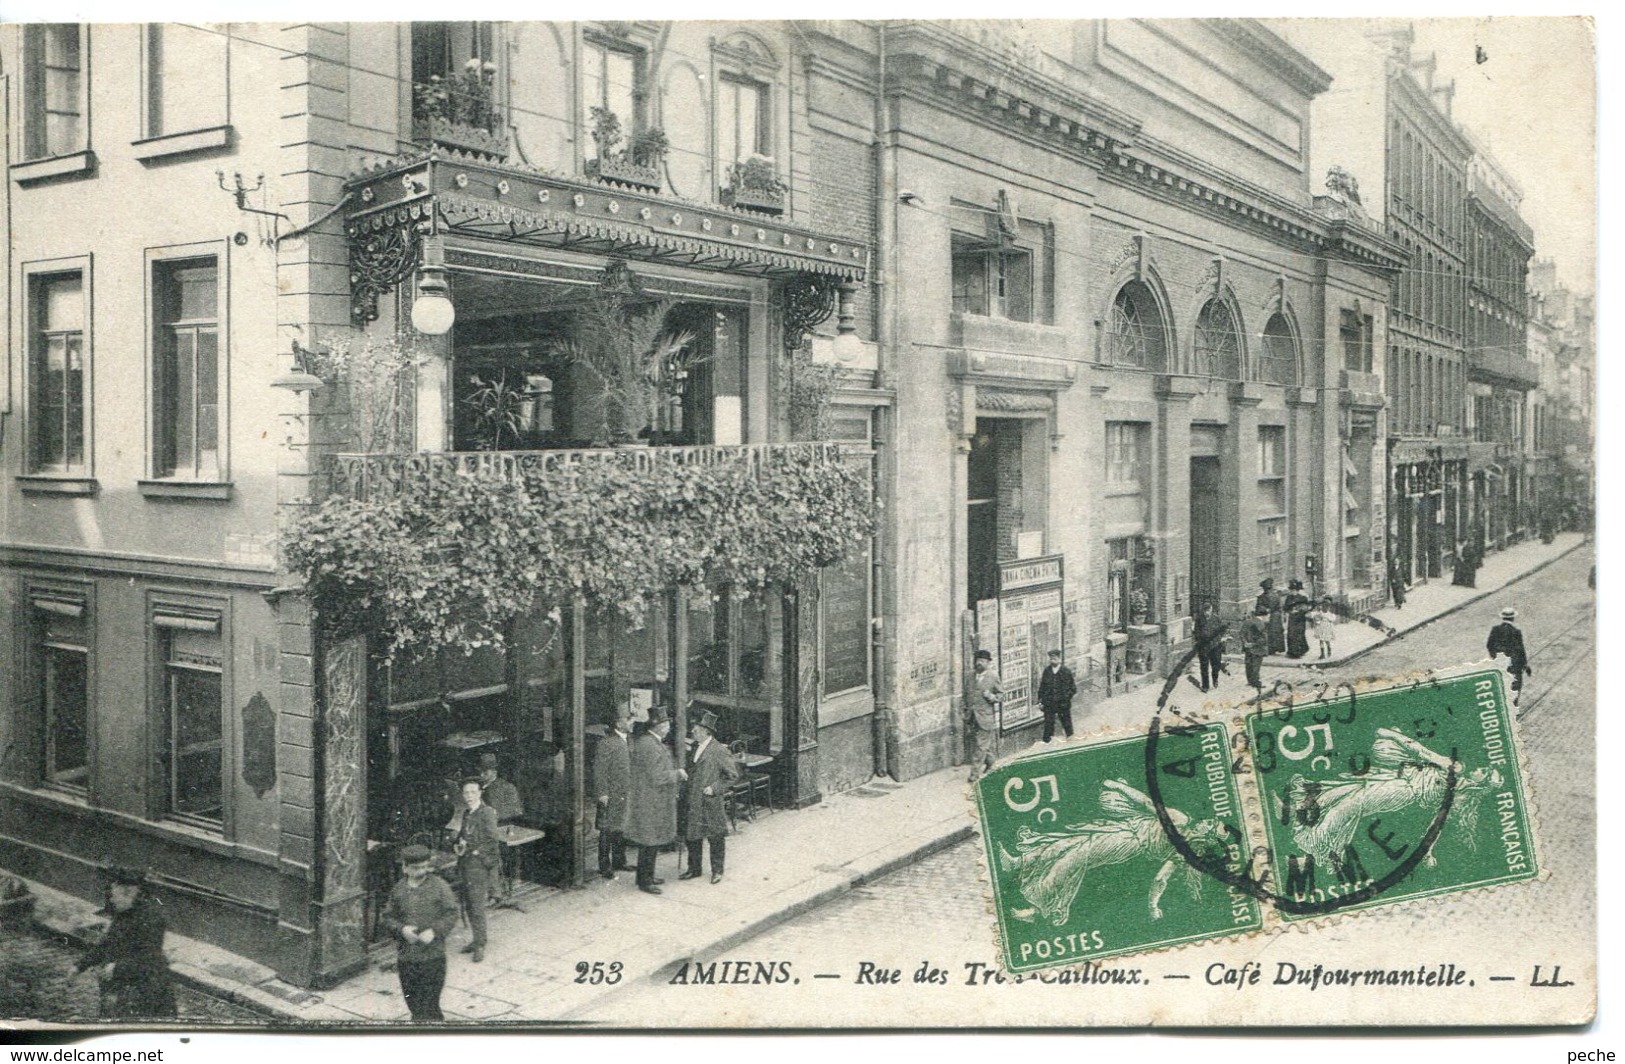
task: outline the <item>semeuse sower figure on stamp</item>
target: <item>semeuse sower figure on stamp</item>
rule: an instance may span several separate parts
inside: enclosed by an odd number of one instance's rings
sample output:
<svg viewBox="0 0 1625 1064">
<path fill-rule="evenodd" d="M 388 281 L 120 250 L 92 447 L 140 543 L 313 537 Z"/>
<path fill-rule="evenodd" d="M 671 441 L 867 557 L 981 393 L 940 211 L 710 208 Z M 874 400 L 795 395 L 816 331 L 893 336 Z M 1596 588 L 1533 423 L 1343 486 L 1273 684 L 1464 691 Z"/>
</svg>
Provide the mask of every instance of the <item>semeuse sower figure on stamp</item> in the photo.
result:
<svg viewBox="0 0 1625 1064">
<path fill-rule="evenodd" d="M 457 920 L 458 904 L 448 884 L 438 875 L 431 874 L 432 854 L 426 846 L 414 843 L 401 851 L 402 877 L 392 890 L 380 922 L 397 940 L 397 971 L 403 995 L 413 1021 L 443 1021 L 440 1001 L 447 970 L 445 943 Z"/>
<path fill-rule="evenodd" d="M 1507 671 L 1512 678 L 1513 705 L 1517 706 L 1521 697 L 1524 677 L 1532 674 L 1521 631 L 1514 623 L 1517 611 L 1511 607 L 1500 610 L 1501 623 L 1492 628 L 1487 641 L 1487 651 L 1492 660 L 1505 653 L 1509 660 Z"/>
<path fill-rule="evenodd" d="M 991 770 L 997 757 L 998 727 L 998 710 L 1005 696 L 1001 678 L 992 667 L 992 653 L 984 649 L 976 651 L 973 665 L 975 689 L 971 708 L 973 739 L 972 767 L 968 779 L 974 783 L 984 771 Z"/>
<path fill-rule="evenodd" d="M 1148 904 L 1151 919 L 1162 919 L 1161 899 L 1176 871 L 1192 900 L 1200 899 L 1203 873 L 1180 857 L 1163 829 L 1152 801 L 1144 794 L 1122 780 L 1104 780 L 1099 797 L 1102 818 L 1066 826 L 1058 831 L 1040 832 L 1025 826 L 1018 831 L 1015 855 L 999 847 L 998 860 L 1001 871 L 1015 873 L 1022 898 L 1032 907 L 1013 909 L 1011 915 L 1030 922 L 1039 914 L 1056 926 L 1065 925 L 1084 879 L 1093 871 L 1144 857 L 1162 862 L 1151 883 Z M 1201 858 L 1215 860 L 1225 854 L 1221 828 L 1216 820 L 1195 820 L 1180 810 L 1169 808 L 1167 812 L 1180 833 Z"/>
<path fill-rule="evenodd" d="M 1048 654 L 1049 663 L 1041 675 L 1038 696 L 1044 716 L 1043 742 L 1048 743 L 1052 741 L 1056 722 L 1058 718 L 1067 739 L 1072 739 L 1074 734 L 1071 712 L 1073 700 L 1077 690 L 1074 673 L 1062 663 L 1062 650 L 1052 648 Z"/>
<path fill-rule="evenodd" d="M 1416 806 L 1428 811 L 1437 810 L 1443 801 L 1450 770 L 1456 771 L 1457 780 L 1447 824 L 1456 827 L 1469 849 L 1476 848 L 1475 830 L 1481 801 L 1504 782 L 1495 769 L 1481 767 L 1464 773 L 1463 766 L 1395 729 L 1379 728 L 1372 746 L 1369 768 L 1363 774 L 1341 773 L 1332 781 L 1315 781 L 1298 774 L 1290 780 L 1285 798 L 1278 798 L 1280 815 L 1291 823 L 1294 841 L 1304 852 L 1344 874 L 1344 862 L 1359 831 L 1371 817 Z M 1431 868 L 1438 860 L 1431 850 L 1424 859 Z"/>
<path fill-rule="evenodd" d="M 177 1009 L 172 978 L 162 946 L 167 928 L 160 900 L 150 893 L 144 873 L 137 869 L 113 868 L 107 870 L 107 910 L 112 917 L 104 937 L 76 963 L 76 972 L 102 967 L 102 1015 L 109 1018 L 156 1019 L 176 1017 Z"/>
</svg>

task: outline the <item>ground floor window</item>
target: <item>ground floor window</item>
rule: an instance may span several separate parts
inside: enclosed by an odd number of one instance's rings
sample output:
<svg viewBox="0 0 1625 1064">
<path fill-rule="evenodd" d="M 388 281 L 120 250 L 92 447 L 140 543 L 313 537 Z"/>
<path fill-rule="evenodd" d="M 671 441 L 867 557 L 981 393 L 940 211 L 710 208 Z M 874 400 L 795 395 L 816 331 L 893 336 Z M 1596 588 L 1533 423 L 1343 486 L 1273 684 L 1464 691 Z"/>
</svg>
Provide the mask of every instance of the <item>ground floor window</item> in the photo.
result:
<svg viewBox="0 0 1625 1064">
<path fill-rule="evenodd" d="M 43 730 L 41 778 L 47 784 L 84 792 L 89 780 L 90 681 L 89 630 L 82 603 L 41 597 L 34 599 L 35 647 Z"/>
<path fill-rule="evenodd" d="M 164 775 L 164 814 L 219 826 L 224 820 L 225 788 L 223 694 L 224 669 L 220 614 L 189 610 L 184 612 L 160 612 L 154 616 L 160 669 Z"/>
</svg>

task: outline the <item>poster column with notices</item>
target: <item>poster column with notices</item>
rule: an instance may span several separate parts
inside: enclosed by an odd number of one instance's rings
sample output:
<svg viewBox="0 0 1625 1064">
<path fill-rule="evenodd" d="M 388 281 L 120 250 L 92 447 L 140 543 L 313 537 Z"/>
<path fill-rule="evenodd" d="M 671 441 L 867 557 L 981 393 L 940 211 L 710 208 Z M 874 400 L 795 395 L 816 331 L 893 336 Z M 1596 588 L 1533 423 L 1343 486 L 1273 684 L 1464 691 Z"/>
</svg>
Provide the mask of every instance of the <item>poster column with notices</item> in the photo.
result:
<svg viewBox="0 0 1625 1064">
<path fill-rule="evenodd" d="M 978 604 L 979 645 L 994 652 L 1005 691 L 1001 728 L 1007 731 L 1040 719 L 1043 713 L 1035 698 L 1040 674 L 1047 663 L 1047 650 L 1064 646 L 1062 558 L 1057 555 L 1001 563 L 999 567 L 999 591 L 995 624 L 985 624 L 982 604 Z M 997 631 L 997 647 L 987 645 L 986 633 Z"/>
</svg>

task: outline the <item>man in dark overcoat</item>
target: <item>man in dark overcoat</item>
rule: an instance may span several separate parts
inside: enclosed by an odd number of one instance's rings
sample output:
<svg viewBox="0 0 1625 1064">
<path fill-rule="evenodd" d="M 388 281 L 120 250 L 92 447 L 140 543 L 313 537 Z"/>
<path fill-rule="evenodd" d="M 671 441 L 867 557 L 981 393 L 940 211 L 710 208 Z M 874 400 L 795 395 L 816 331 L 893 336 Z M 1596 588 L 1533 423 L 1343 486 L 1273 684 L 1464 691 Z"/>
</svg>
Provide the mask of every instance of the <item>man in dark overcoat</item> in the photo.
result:
<svg viewBox="0 0 1625 1064">
<path fill-rule="evenodd" d="M 1504 653 L 1510 658 L 1507 670 L 1512 679 L 1513 705 L 1518 705 L 1525 675 L 1532 675 L 1521 630 L 1515 625 L 1516 609 L 1506 608 L 1501 611 L 1501 623 L 1492 628 L 1487 641 L 1487 653 L 1493 659 Z"/>
<path fill-rule="evenodd" d="M 1052 741 L 1056 722 L 1058 718 L 1067 739 L 1072 739 L 1074 734 L 1071 716 L 1072 703 L 1077 689 L 1074 675 L 1071 670 L 1062 663 L 1062 650 L 1050 649 L 1048 656 L 1049 663 L 1042 673 L 1039 684 L 1038 697 L 1044 716 L 1043 742 L 1048 743 Z"/>
<path fill-rule="evenodd" d="M 609 730 L 597 745 L 593 766 L 593 776 L 597 797 L 599 873 L 603 879 L 614 880 L 616 872 L 632 870 L 626 863 L 625 836 L 630 810 L 629 792 L 631 768 L 628 735 L 630 724 L 629 710 L 622 708 L 617 710 Z"/>
<path fill-rule="evenodd" d="M 723 879 L 728 828 L 725 809 L 725 795 L 728 788 L 740 775 L 740 767 L 730 751 L 714 738 L 717 720 L 715 712 L 707 711 L 691 727 L 693 744 L 686 788 L 687 811 L 686 832 L 688 863 L 682 879 L 696 878 L 701 875 L 702 846 L 709 840 L 711 863 L 711 884 L 719 883 Z"/>
<path fill-rule="evenodd" d="M 1276 590 L 1274 579 L 1267 577 L 1260 582 L 1261 591 L 1256 600 L 1255 606 L 1265 608 L 1267 653 L 1280 654 L 1286 650 L 1286 640 L 1283 613 L 1283 596 Z"/>
<path fill-rule="evenodd" d="M 670 730 L 670 721 L 664 706 L 652 707 L 645 730 L 632 741 L 630 752 L 629 815 L 626 832 L 628 840 L 640 847 L 635 879 L 637 888 L 645 893 L 660 894 L 663 881 L 655 876 L 658 850 L 676 840 L 678 784 L 687 778 L 686 771 L 678 767 L 664 741 Z"/>
<path fill-rule="evenodd" d="M 1261 666 L 1264 658 L 1270 651 L 1270 637 L 1267 625 L 1270 613 L 1269 607 L 1261 601 L 1255 604 L 1254 615 L 1243 622 L 1240 635 L 1240 642 L 1244 657 L 1246 682 L 1256 689 L 1262 689 Z"/>
<path fill-rule="evenodd" d="M 113 868 L 108 870 L 107 909 L 111 919 L 104 937 L 77 961 L 76 971 L 103 968 L 102 1015 L 107 1018 L 159 1019 L 176 1017 L 177 1006 L 172 977 L 163 948 L 167 925 L 159 899 L 150 893 L 144 873 L 136 868 Z"/>
</svg>

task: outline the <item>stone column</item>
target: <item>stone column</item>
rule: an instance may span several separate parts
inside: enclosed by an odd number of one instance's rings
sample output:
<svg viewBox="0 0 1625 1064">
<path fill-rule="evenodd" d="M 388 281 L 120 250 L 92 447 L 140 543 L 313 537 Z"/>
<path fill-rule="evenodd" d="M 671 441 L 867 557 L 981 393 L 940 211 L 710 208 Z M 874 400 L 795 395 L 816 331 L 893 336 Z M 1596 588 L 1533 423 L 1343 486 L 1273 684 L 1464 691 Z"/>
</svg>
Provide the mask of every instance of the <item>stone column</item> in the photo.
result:
<svg viewBox="0 0 1625 1064">
<path fill-rule="evenodd" d="M 1264 386 L 1253 382 L 1241 382 L 1232 385 L 1230 418 L 1224 434 L 1222 468 L 1225 473 L 1221 503 L 1221 610 L 1232 616 L 1249 610 L 1257 593 L 1258 439 L 1259 409 Z"/>
<path fill-rule="evenodd" d="M 1184 639 L 1184 620 L 1194 612 L 1189 593 L 1190 539 L 1190 477 L 1191 399 L 1197 388 L 1192 378 L 1170 376 L 1159 379 L 1156 436 L 1156 494 L 1150 521 L 1158 542 L 1158 571 L 1161 596 L 1158 613 L 1166 622 L 1165 645 Z"/>
</svg>

